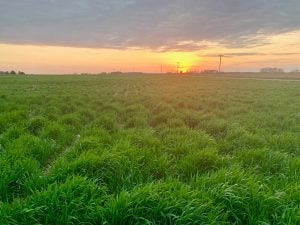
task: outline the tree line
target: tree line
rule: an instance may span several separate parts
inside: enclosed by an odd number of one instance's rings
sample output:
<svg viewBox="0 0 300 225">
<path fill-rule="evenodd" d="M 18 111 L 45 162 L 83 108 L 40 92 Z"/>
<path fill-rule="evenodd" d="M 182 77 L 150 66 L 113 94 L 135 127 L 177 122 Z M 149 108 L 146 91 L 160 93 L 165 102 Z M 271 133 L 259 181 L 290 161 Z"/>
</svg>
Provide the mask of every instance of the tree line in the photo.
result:
<svg viewBox="0 0 300 225">
<path fill-rule="evenodd" d="M 0 74 L 3 75 L 25 75 L 26 73 L 22 71 L 19 71 L 17 72 L 13 70 L 11 71 L 0 71 Z"/>
</svg>

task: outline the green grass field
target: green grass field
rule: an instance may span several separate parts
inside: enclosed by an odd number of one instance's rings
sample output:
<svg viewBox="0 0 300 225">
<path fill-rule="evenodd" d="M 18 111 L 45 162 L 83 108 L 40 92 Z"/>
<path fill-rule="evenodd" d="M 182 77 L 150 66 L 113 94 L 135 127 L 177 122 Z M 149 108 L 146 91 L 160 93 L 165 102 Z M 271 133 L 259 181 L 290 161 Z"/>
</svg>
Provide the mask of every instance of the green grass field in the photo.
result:
<svg viewBox="0 0 300 225">
<path fill-rule="evenodd" d="M 300 82 L 290 81 L 245 80 L 202 77 L 129 75 L 111 76 L 0 76 L 0 224 L 107 224 L 111 225 L 124 224 L 242 224 L 300 224 Z"/>
</svg>

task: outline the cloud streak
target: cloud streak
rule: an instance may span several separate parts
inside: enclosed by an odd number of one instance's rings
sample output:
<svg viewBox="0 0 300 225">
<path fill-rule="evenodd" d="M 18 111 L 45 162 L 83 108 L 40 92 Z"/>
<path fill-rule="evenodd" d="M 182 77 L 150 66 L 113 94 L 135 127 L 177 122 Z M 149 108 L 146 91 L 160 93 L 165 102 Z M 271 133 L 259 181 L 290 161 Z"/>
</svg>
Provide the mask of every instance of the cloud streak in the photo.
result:
<svg viewBox="0 0 300 225">
<path fill-rule="evenodd" d="M 137 48 L 145 48 L 157 51 L 198 51 L 210 47 L 200 43 L 208 41 L 218 43 L 227 47 L 236 48 L 260 45 L 266 43 L 266 37 L 270 35 L 293 31 L 300 29 L 300 15 L 298 11 L 300 7 L 300 0 L 294 0 L 285 1 L 279 0 L 253 0 L 249 1 L 239 0 L 125 0 L 18 0 L 12 1 L 0 0 L 0 43 L 47 45 L 99 48 L 114 48 L 118 49 Z"/>
<path fill-rule="evenodd" d="M 225 53 L 221 55 L 224 57 L 239 57 L 256 56 L 291 56 L 300 55 L 300 51 L 299 53 L 295 52 L 277 53 L 269 53 L 251 52 L 239 52 L 235 53 Z M 199 56 L 206 57 L 217 57 L 220 55 L 216 54 L 199 54 Z"/>
</svg>

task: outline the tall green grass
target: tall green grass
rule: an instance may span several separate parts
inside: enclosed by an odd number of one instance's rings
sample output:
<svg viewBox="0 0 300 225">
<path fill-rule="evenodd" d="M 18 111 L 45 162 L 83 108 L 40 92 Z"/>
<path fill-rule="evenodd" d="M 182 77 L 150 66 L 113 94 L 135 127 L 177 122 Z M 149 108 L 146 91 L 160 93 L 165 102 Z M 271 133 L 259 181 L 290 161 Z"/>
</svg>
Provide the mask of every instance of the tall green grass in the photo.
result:
<svg viewBox="0 0 300 225">
<path fill-rule="evenodd" d="M 293 82 L 242 80 L 195 77 L 125 75 L 121 76 L 53 76 L 0 77 L 0 224 L 183 224 L 300 224 L 300 150 L 299 83 Z"/>
</svg>

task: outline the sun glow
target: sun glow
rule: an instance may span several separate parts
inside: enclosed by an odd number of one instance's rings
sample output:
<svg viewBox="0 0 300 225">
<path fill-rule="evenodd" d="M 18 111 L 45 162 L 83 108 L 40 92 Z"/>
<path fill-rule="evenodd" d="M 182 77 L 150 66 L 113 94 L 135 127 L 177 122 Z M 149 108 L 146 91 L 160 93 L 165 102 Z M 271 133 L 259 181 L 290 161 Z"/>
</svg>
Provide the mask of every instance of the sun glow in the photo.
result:
<svg viewBox="0 0 300 225">
<path fill-rule="evenodd" d="M 174 72 L 178 70 L 178 72 L 185 73 L 189 72 L 190 71 L 198 71 L 200 66 L 201 58 L 198 56 L 192 53 L 187 52 L 181 53 L 183 52 L 170 52 L 172 53 L 167 53 L 166 52 L 164 61 L 169 65 L 171 65 L 170 68 L 173 71 L 166 71 L 169 72 Z"/>
</svg>

